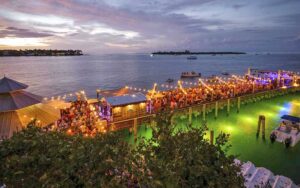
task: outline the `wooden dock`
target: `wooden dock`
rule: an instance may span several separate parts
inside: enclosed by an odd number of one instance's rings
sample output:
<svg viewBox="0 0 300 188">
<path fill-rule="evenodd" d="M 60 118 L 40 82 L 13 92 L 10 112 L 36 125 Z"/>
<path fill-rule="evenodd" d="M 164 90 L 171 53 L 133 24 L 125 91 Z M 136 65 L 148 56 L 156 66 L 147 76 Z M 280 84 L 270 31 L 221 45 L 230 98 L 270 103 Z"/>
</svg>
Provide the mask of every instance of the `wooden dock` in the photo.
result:
<svg viewBox="0 0 300 188">
<path fill-rule="evenodd" d="M 196 113 L 201 114 L 203 120 L 205 120 L 208 113 L 214 112 L 215 119 L 217 118 L 220 110 L 226 109 L 227 115 L 229 115 L 232 113 L 238 113 L 243 105 L 250 103 L 252 103 L 266 99 L 270 99 L 278 96 L 282 96 L 291 93 L 300 92 L 300 88 L 298 85 L 297 87 L 281 88 L 249 94 L 244 95 L 226 99 L 209 102 L 192 105 L 181 108 L 177 108 L 172 111 L 173 115 L 184 115 L 188 116 L 189 123 L 193 123 L 192 122 L 193 113 L 198 112 Z M 155 120 L 156 114 L 154 113 L 148 114 L 150 113 L 145 113 L 135 117 L 125 117 L 116 121 L 110 122 L 110 130 L 113 131 L 125 129 L 131 129 L 135 135 L 137 134 L 138 126 L 144 124 L 149 124 L 153 126 L 156 124 Z M 171 114 L 171 111 L 165 111 L 163 113 L 170 112 Z"/>
</svg>

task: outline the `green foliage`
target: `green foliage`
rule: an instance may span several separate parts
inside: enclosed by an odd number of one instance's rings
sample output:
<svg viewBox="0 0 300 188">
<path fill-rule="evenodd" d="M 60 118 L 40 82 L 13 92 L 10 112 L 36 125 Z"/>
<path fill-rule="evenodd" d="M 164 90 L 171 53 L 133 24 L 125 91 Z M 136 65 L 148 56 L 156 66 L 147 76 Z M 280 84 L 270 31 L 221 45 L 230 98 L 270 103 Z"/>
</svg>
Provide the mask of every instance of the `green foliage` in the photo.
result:
<svg viewBox="0 0 300 188">
<path fill-rule="evenodd" d="M 79 187 L 86 186 L 91 187 L 95 186 L 108 187 L 114 187 L 120 184 L 121 180 L 116 173 L 114 176 L 114 170 L 119 169 L 126 170 L 126 166 L 130 166 L 131 149 L 127 143 L 123 141 L 118 133 L 110 133 L 96 136 L 95 138 L 87 138 L 80 136 L 69 136 L 63 133 L 54 132 L 46 133 L 38 128 L 31 127 L 15 135 L 9 140 L 4 141 L 0 145 L 0 157 L 1 161 L 0 166 L 0 180 L 10 187 L 50 187 Z"/>
<path fill-rule="evenodd" d="M 152 139 L 139 145 L 139 151 L 144 157 L 147 168 L 152 172 L 152 179 L 157 183 L 158 187 L 244 187 L 244 181 L 243 176 L 239 175 L 240 167 L 233 165 L 234 161 L 234 156 L 226 156 L 226 153 L 221 149 L 223 148 L 228 149 L 227 142 L 230 135 L 222 133 L 216 139 L 216 145 L 211 145 L 204 137 L 207 128 L 205 124 L 200 128 L 193 128 L 192 125 L 187 125 L 186 129 L 182 130 L 175 129 L 175 127 L 170 125 L 172 116 L 169 114 L 161 114 L 158 118 L 158 124 L 157 128 L 153 130 L 153 135 Z M 153 182 L 149 181 L 142 184 L 153 185 Z"/>
<path fill-rule="evenodd" d="M 10 139 L 2 142 L 0 145 L 0 181 L 11 187 L 243 187 L 243 179 L 238 173 L 240 168 L 232 164 L 234 156 L 227 156 L 222 149 L 225 146 L 228 139 L 228 135 L 222 134 L 217 137 L 216 145 L 210 145 L 204 138 L 206 127 L 199 129 L 193 128 L 190 124 L 184 131 L 178 130 L 174 131 L 174 127 L 171 124 L 172 115 L 158 115 L 158 125 L 153 131 L 153 136 L 149 141 L 141 138 L 137 146 L 132 146 L 127 143 L 118 132 L 112 132 L 105 134 L 98 135 L 94 138 L 86 138 L 82 136 L 69 136 L 63 133 L 54 132 L 46 133 L 40 129 L 35 127 L 31 127 L 16 134 Z"/>
</svg>

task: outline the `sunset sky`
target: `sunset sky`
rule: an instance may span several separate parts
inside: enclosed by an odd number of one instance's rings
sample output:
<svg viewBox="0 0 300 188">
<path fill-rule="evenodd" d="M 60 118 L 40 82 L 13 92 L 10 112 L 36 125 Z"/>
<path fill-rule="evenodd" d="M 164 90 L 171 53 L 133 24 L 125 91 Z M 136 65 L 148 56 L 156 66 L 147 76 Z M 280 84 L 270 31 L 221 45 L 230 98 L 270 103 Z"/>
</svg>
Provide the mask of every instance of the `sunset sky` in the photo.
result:
<svg viewBox="0 0 300 188">
<path fill-rule="evenodd" d="M 49 48 L 56 49 L 81 49 L 87 53 L 123 53 L 150 52 L 160 50 L 183 50 L 187 49 L 195 51 L 236 51 L 259 52 L 299 52 L 300 48 L 300 0 L 294 0 L 172 0 L 68 0 L 1 0 L 0 9 L 0 49 L 9 49 Z"/>
</svg>

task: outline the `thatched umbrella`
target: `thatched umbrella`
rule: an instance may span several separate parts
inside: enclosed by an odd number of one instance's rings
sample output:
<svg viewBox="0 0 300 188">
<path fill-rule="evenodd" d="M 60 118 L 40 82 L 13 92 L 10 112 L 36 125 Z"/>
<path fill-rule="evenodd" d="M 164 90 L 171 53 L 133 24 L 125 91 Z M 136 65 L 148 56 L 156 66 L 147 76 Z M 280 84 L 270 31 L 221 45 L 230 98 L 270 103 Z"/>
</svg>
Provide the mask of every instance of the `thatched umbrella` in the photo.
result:
<svg viewBox="0 0 300 188">
<path fill-rule="evenodd" d="M 6 93 L 0 93 L 0 112 L 4 112 L 17 110 L 22 108 L 36 104 L 41 102 L 42 101 L 42 97 L 38 96 L 28 92 L 21 90 L 17 91 L 13 91 Z M 0 87 L 1 89 L 1 84 Z"/>
<path fill-rule="evenodd" d="M 14 91 L 26 89 L 28 86 L 28 85 L 21 83 L 11 79 L 4 76 L 0 81 L 0 93 L 8 93 Z"/>
<path fill-rule="evenodd" d="M 60 114 L 59 109 L 56 109 L 46 104 L 41 104 L 42 98 L 43 97 L 24 91 L 28 86 L 27 85 L 5 77 L 0 80 L 0 139 L 8 138 L 12 136 L 14 132 L 20 131 L 22 128 L 26 127 L 28 123 L 34 119 L 37 120 L 38 124 L 42 126 L 52 123 L 59 118 Z"/>
</svg>

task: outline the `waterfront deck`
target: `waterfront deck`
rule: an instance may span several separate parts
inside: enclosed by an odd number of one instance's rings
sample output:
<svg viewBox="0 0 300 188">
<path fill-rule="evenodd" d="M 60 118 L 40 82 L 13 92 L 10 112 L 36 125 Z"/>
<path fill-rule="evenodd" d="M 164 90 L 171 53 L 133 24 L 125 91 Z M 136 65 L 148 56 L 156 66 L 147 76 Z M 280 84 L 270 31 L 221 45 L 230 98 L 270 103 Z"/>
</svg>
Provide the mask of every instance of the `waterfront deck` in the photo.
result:
<svg viewBox="0 0 300 188">
<path fill-rule="evenodd" d="M 126 86 L 113 92 L 97 90 L 97 99 L 92 101 L 87 99 L 84 91 L 76 92 L 73 96 L 78 97 L 71 104 L 70 108 L 62 109 L 62 117 L 57 124 L 57 130 L 68 131 L 72 134 L 79 133 L 92 136 L 98 132 L 115 131 L 125 129 L 129 129 L 137 135 L 138 126 L 146 123 L 154 127 L 157 114 L 164 113 L 172 114 L 174 116 L 183 115 L 188 117 L 188 123 L 192 123 L 193 116 L 198 115 L 202 115 L 202 120 L 206 120 L 206 117 L 209 112 L 214 112 L 214 118 L 217 119 L 219 115 L 219 111 L 225 108 L 227 115 L 230 115 L 234 108 L 237 113 L 244 104 L 264 99 L 268 99 L 276 96 L 299 91 L 300 75 L 289 71 L 270 71 L 261 73 L 255 69 L 248 69 L 248 73 L 242 76 L 232 75 L 226 79 L 225 78 L 213 77 L 206 79 L 200 78 L 196 83 L 188 82 L 178 81 L 177 86 L 161 84 L 159 87 L 156 82 L 151 90 L 140 88 Z M 159 91 L 158 87 L 165 88 Z M 79 129 L 73 130 L 77 127 L 83 127 Z"/>
<path fill-rule="evenodd" d="M 244 105 L 265 99 L 269 99 L 278 96 L 286 95 L 286 94 L 298 92 L 300 91 L 300 86 L 295 86 L 293 87 L 285 88 L 281 88 L 267 91 L 263 91 L 246 95 L 233 97 L 231 98 L 209 102 L 202 103 L 181 108 L 177 108 L 171 111 L 164 111 L 164 113 L 171 113 L 171 112 L 175 115 L 184 115 L 188 116 L 189 123 L 191 123 L 193 114 L 197 114 L 202 116 L 202 120 L 206 120 L 207 113 L 214 112 L 214 117 L 218 119 L 219 110 L 226 109 L 227 115 L 234 113 L 238 113 L 241 107 Z M 111 130 L 118 130 L 132 128 L 136 130 L 135 126 L 141 125 L 145 123 L 155 124 L 155 117 L 157 113 L 149 113 L 143 112 L 145 113 L 133 113 L 132 115 L 119 118 L 114 121 L 110 122 L 111 126 L 110 127 Z M 233 107 L 237 111 L 233 112 Z"/>
</svg>

